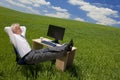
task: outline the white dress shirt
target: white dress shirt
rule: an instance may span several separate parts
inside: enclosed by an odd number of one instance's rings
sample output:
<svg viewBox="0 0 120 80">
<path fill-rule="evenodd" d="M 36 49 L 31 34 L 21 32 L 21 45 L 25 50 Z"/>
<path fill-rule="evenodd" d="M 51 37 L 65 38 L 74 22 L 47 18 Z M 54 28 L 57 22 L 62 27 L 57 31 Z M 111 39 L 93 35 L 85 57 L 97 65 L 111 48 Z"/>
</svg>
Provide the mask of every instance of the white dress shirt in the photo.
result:
<svg viewBox="0 0 120 80">
<path fill-rule="evenodd" d="M 24 57 L 29 52 L 31 51 L 31 48 L 28 42 L 27 42 L 27 40 L 24 38 L 25 37 L 25 33 L 26 33 L 26 27 L 22 26 L 20 27 L 22 29 L 22 34 L 20 35 L 19 34 L 15 34 L 12 32 L 11 27 L 5 27 L 5 30 L 9 36 L 9 37 L 12 43 L 15 47 L 16 48 L 21 58 Z M 24 37 L 21 37 L 24 36 Z M 22 36 L 21 36 L 22 35 Z"/>
</svg>

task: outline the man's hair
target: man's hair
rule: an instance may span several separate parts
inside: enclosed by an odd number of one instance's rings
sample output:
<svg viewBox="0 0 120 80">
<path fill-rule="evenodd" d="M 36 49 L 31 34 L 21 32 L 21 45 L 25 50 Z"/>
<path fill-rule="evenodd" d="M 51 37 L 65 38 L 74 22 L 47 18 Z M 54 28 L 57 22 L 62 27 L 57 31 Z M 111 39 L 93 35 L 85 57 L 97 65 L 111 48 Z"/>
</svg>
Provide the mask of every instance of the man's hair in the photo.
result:
<svg viewBox="0 0 120 80">
<path fill-rule="evenodd" d="M 11 25 L 11 30 L 14 32 L 16 26 L 20 26 L 20 24 L 19 23 L 15 23 Z"/>
</svg>

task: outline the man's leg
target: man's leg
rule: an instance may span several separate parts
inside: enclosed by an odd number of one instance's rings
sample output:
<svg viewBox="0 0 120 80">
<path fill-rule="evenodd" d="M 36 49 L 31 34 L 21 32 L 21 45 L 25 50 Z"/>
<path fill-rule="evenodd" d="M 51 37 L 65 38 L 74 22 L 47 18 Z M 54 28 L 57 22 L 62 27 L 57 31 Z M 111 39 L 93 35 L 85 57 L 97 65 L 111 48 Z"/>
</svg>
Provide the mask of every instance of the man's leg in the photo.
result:
<svg viewBox="0 0 120 80">
<path fill-rule="evenodd" d="M 65 56 L 67 54 L 67 50 L 64 48 L 67 48 L 65 47 L 69 45 L 66 44 L 62 46 L 60 46 L 47 48 L 38 50 L 32 50 L 25 58 L 25 62 L 29 64 L 32 64 L 41 62 L 51 60 Z"/>
</svg>

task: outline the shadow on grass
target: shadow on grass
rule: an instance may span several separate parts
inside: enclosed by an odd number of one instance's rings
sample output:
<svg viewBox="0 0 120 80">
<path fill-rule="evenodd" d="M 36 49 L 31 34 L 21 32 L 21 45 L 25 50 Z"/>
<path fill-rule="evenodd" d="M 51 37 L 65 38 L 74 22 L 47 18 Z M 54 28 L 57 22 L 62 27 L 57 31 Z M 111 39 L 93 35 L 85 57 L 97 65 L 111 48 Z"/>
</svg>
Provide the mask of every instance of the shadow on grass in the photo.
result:
<svg viewBox="0 0 120 80">
<path fill-rule="evenodd" d="M 5 75 L 3 71 L 0 71 L 0 80 L 5 80 L 4 77 L 5 79 Z"/>
<path fill-rule="evenodd" d="M 26 80 L 37 80 L 38 76 L 38 72 L 42 70 L 42 66 L 39 64 L 35 65 L 22 65 L 20 71 L 21 69 L 21 73 L 24 74 L 22 75 L 26 77 Z"/>
<path fill-rule="evenodd" d="M 47 73 L 51 73 L 47 75 L 48 78 L 47 79 L 51 80 L 52 79 L 51 76 L 55 75 L 56 69 L 54 69 L 55 65 L 54 67 L 53 63 L 52 63 L 48 65 L 43 64 L 31 65 L 24 65 L 20 66 L 19 72 L 20 71 L 25 78 L 26 76 L 26 80 L 38 80 L 40 75 L 39 73 L 43 74 L 44 72 L 44 70 L 48 69 L 46 70 L 51 71 Z M 83 80 L 82 71 L 79 67 L 75 65 L 72 65 L 68 68 L 67 68 L 65 72 L 69 73 L 70 76 L 76 78 L 78 80 Z"/>
<path fill-rule="evenodd" d="M 70 73 L 69 74 L 72 76 L 70 77 L 75 77 L 79 80 L 83 80 L 82 70 L 77 66 L 73 64 L 73 66 L 72 64 L 69 68 L 68 67 L 66 71 Z"/>
<path fill-rule="evenodd" d="M 19 67 L 21 67 L 20 70 L 21 74 L 22 72 L 22 75 L 26 77 L 26 80 L 37 80 L 39 77 L 39 73 L 44 73 L 44 70 L 47 70 L 45 69 L 49 70 L 53 70 L 53 62 L 51 63 L 47 65 L 46 65 L 43 63 L 38 64 L 34 65 L 23 65 Z"/>
</svg>

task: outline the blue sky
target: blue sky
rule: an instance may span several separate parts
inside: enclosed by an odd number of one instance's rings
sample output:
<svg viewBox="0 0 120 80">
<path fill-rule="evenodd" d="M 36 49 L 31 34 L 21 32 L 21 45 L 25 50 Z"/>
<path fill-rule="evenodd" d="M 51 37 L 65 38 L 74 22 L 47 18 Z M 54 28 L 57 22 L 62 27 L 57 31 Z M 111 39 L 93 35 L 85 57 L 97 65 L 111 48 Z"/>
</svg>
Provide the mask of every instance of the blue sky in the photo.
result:
<svg viewBox="0 0 120 80">
<path fill-rule="evenodd" d="M 113 26 L 120 27 L 120 0 L 1 0 L 0 2 L 0 6 L 8 7 L 9 8 L 24 12 L 28 13 L 37 14 L 48 16 L 56 17 L 61 18 L 71 19 L 80 21 L 93 23 L 98 24 Z"/>
</svg>

